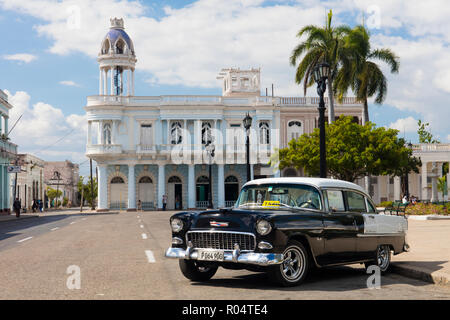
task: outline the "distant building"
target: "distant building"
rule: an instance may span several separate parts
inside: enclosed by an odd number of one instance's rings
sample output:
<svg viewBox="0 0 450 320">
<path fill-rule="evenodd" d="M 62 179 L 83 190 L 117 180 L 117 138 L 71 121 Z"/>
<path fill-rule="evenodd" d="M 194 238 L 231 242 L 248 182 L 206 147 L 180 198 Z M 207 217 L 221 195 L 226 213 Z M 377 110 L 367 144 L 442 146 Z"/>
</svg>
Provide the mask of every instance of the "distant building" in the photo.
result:
<svg viewBox="0 0 450 320">
<path fill-rule="evenodd" d="M 30 154 L 17 154 L 18 163 L 21 167 L 21 172 L 17 174 L 17 184 L 15 181 L 15 174 L 10 174 L 10 183 L 13 189 L 16 184 L 16 196 L 21 202 L 22 208 L 26 208 L 27 210 L 31 210 L 33 200 L 44 200 L 45 191 L 44 174 L 44 169 L 45 161 L 37 157 Z M 11 193 L 11 202 L 14 196 Z"/>
<path fill-rule="evenodd" d="M 143 209 L 163 208 L 163 196 L 169 209 L 205 208 L 208 204 L 209 193 L 211 188 L 213 207 L 231 206 L 236 200 L 240 189 L 247 179 L 245 143 L 246 133 L 242 121 L 248 112 L 253 119 L 250 135 L 251 144 L 250 179 L 303 173 L 294 169 L 275 172 L 267 163 L 277 148 L 287 146 L 288 142 L 304 133 L 309 133 L 318 127 L 318 97 L 285 97 L 261 95 L 260 68 L 245 70 L 233 68 L 222 69 L 217 78 L 222 83 L 222 95 L 200 95 L 136 96 L 134 90 L 134 75 L 137 58 L 132 40 L 125 31 L 123 19 L 111 19 L 111 27 L 102 41 L 98 57 L 99 67 L 99 95 L 88 96 L 86 108 L 88 124 L 86 155 L 98 163 L 98 210 L 121 209 L 135 210 L 140 202 Z M 348 97 L 340 104 L 336 103 L 335 108 L 336 117 L 343 114 L 355 117 L 354 121 L 360 123 L 364 106 L 353 97 Z M 207 145 L 215 145 L 215 156 L 211 160 L 207 155 Z M 209 178 L 208 166 L 212 162 L 212 179 Z"/>
<path fill-rule="evenodd" d="M 10 142 L 8 136 L 9 126 L 8 128 L 9 110 L 14 107 L 8 102 L 8 96 L 0 89 L 0 214 L 9 214 L 12 204 L 10 198 L 11 189 L 9 175 L 7 168 L 15 160 L 17 152 L 17 145 Z"/>
<path fill-rule="evenodd" d="M 78 192 L 79 170 L 79 165 L 67 160 L 65 161 L 45 162 L 44 171 L 44 184 L 49 187 L 53 189 L 62 191 L 61 198 L 57 199 L 62 203 L 64 198 L 67 198 L 70 205 L 78 205 Z"/>
</svg>

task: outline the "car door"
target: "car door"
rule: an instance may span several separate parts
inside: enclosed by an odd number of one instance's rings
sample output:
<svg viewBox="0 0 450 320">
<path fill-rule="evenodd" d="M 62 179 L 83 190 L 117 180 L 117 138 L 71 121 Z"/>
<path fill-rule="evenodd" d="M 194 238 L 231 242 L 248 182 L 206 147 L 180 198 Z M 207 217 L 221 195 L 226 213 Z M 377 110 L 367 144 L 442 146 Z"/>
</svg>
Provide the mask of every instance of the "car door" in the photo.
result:
<svg viewBox="0 0 450 320">
<path fill-rule="evenodd" d="M 345 196 L 347 207 L 348 212 L 352 213 L 355 219 L 356 233 L 355 237 L 356 239 L 356 251 L 353 255 L 353 259 L 351 260 L 357 261 L 366 259 L 373 256 L 372 242 L 377 239 L 364 236 L 364 228 L 369 227 L 376 228 L 375 220 L 374 220 L 373 216 L 368 214 L 366 196 L 357 191 L 347 190 L 344 192 Z"/>
<path fill-rule="evenodd" d="M 323 216 L 324 222 L 324 254 L 322 258 L 322 263 L 327 265 L 343 263 L 354 260 L 356 249 L 356 244 L 357 228 L 356 224 L 355 213 L 347 211 L 344 191 L 337 189 L 328 189 L 323 191 L 328 203 L 329 212 Z"/>
</svg>

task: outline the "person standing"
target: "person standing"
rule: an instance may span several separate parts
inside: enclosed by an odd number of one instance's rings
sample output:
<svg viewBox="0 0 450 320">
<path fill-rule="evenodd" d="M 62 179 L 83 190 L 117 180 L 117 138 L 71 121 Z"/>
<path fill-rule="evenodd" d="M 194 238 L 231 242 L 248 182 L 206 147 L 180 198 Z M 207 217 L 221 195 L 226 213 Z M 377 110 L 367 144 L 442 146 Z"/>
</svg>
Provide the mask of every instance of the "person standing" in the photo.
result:
<svg viewBox="0 0 450 320">
<path fill-rule="evenodd" d="M 19 199 L 20 198 L 16 198 L 16 199 L 13 204 L 13 208 L 16 214 L 17 219 L 18 218 L 20 217 L 21 203 Z"/>
<path fill-rule="evenodd" d="M 162 198 L 163 206 L 163 211 L 166 211 L 167 201 L 167 196 L 165 193 Z"/>
</svg>

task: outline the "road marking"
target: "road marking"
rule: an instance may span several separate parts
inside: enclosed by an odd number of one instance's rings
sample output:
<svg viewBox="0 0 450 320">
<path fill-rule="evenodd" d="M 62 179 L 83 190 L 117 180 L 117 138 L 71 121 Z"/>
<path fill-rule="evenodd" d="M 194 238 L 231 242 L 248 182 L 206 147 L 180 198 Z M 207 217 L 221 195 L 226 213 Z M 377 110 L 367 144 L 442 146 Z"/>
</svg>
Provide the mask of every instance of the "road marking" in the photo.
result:
<svg viewBox="0 0 450 320">
<path fill-rule="evenodd" d="M 83 221 L 87 219 L 88 218 L 82 218 Z"/>
<path fill-rule="evenodd" d="M 26 241 L 33 238 L 34 237 L 28 237 L 23 239 L 22 239 L 18 241 L 16 241 L 20 243 Z"/>
<path fill-rule="evenodd" d="M 154 257 L 153 252 L 150 250 L 146 250 L 145 252 L 149 263 L 155 263 L 156 261 Z"/>
<path fill-rule="evenodd" d="M 71 222 L 70 225 L 77 223 L 74 221 L 75 222 Z"/>
<path fill-rule="evenodd" d="M 147 235 L 144 233 L 143 232 L 142 237 L 143 239 L 147 239 Z"/>
<path fill-rule="evenodd" d="M 56 228 L 52 228 L 51 231 L 54 231 L 60 228 L 58 227 L 54 227 Z"/>
<path fill-rule="evenodd" d="M 143 228 L 145 227 L 141 224 L 140 227 Z"/>
</svg>

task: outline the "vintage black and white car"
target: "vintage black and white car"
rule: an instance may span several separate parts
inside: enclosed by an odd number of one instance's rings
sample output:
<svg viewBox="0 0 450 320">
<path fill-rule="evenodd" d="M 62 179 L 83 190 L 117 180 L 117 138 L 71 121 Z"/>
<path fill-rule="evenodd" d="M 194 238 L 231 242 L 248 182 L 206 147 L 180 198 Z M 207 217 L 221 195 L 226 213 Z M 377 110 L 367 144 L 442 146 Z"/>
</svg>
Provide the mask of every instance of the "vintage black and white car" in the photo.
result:
<svg viewBox="0 0 450 320">
<path fill-rule="evenodd" d="M 383 274 L 388 270 L 391 260 L 391 253 L 398 254 L 408 250 L 406 235 L 408 226 L 406 217 L 378 214 L 372 200 L 360 186 L 349 182 L 332 179 L 308 178 L 270 178 L 253 180 L 245 184 L 234 207 L 196 212 L 181 212 L 173 215 L 169 220 L 172 231 L 172 243 L 165 253 L 166 257 L 179 259 L 180 269 L 184 276 L 193 281 L 205 281 L 213 277 L 219 267 L 231 269 L 246 269 L 254 271 L 266 271 L 272 279 L 284 286 L 292 286 L 300 284 L 306 277 L 311 268 L 346 264 L 361 263 L 378 266 Z"/>
</svg>

